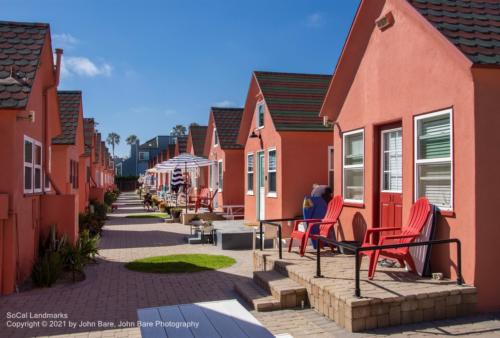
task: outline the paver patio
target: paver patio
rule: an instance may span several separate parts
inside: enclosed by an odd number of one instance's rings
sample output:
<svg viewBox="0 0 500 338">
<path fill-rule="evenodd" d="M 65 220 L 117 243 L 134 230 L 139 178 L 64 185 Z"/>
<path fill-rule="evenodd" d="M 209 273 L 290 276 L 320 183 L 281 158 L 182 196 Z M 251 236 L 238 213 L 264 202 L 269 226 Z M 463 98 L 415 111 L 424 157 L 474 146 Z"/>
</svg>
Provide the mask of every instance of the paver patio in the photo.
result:
<svg viewBox="0 0 500 338">
<path fill-rule="evenodd" d="M 234 284 L 252 278 L 252 255 L 250 251 L 221 251 L 212 245 L 186 245 L 183 237 L 190 232 L 185 225 L 163 223 L 157 219 L 142 219 L 124 218 L 126 214 L 144 212 L 134 195 L 124 193 L 120 199 L 120 209 L 112 215 L 104 228 L 99 263 L 86 268 L 87 279 L 83 282 L 72 284 L 57 285 L 53 288 L 35 289 L 0 298 L 0 337 L 26 337 L 54 335 L 84 337 L 135 337 L 140 335 L 137 327 L 128 328 L 79 327 L 75 329 L 64 327 L 60 328 L 40 327 L 18 329 L 7 326 L 7 313 L 64 313 L 70 321 L 111 322 L 118 326 L 122 322 L 134 322 L 138 319 L 135 311 L 139 308 L 236 298 L 233 288 Z M 177 253 L 221 253 L 235 258 L 238 262 L 231 267 L 216 271 L 207 271 L 190 274 L 152 274 L 129 271 L 124 267 L 124 263 L 142 257 Z M 252 313 L 274 333 L 290 333 L 295 336 L 334 337 L 351 335 L 337 326 L 331 321 L 310 309 Z M 500 335 L 500 315 L 485 315 L 446 321 L 442 321 L 374 331 L 361 336 L 397 333 L 405 335 L 458 335 L 467 333 Z M 18 323 L 26 321 L 17 319 Z"/>
</svg>

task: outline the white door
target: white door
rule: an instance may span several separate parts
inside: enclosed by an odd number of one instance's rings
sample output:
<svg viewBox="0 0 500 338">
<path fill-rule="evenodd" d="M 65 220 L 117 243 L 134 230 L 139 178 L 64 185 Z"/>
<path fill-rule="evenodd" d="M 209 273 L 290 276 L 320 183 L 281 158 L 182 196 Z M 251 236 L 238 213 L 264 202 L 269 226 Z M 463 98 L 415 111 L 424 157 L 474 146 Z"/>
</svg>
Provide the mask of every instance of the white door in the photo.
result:
<svg viewBox="0 0 500 338">
<path fill-rule="evenodd" d="M 258 158 L 257 164 L 258 166 L 258 202 L 258 210 L 259 220 L 265 220 L 265 167 L 264 152 L 260 152 L 257 154 Z"/>
</svg>

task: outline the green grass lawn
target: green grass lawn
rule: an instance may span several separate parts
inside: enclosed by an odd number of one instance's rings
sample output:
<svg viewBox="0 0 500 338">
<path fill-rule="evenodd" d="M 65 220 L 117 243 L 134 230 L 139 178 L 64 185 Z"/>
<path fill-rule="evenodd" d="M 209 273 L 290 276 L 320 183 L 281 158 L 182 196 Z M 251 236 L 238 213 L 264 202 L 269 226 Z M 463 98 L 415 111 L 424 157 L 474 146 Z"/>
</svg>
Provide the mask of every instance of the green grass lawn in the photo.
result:
<svg viewBox="0 0 500 338">
<path fill-rule="evenodd" d="M 167 218 L 171 217 L 166 213 L 156 212 L 152 212 L 150 213 L 145 213 L 135 214 L 124 216 L 127 218 Z"/>
<path fill-rule="evenodd" d="M 125 265 L 128 269 L 141 272 L 164 273 L 198 272 L 199 271 L 220 269 L 231 266 L 237 262 L 233 258 L 221 255 L 193 254 L 176 254 L 178 255 L 157 256 L 140 259 L 130 262 Z"/>
</svg>

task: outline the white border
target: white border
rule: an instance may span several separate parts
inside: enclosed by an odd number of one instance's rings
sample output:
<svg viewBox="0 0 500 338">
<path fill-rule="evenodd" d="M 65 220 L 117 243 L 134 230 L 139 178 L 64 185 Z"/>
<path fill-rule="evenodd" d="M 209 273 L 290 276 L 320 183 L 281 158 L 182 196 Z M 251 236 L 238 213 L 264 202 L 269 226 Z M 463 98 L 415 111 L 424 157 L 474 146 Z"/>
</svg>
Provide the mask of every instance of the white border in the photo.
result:
<svg viewBox="0 0 500 338">
<path fill-rule="evenodd" d="M 342 136 L 342 148 L 343 146 L 342 153 L 342 193 L 345 202 L 358 203 L 364 203 L 365 189 L 365 132 L 363 128 L 358 129 L 344 133 Z M 345 169 L 355 169 L 357 168 L 362 168 L 363 172 L 363 199 L 359 200 L 345 198 L 346 195 L 345 190 Z M 346 167 L 345 162 L 345 154 L 346 156 L 345 147 L 346 144 L 345 139 L 346 137 L 354 134 L 358 134 L 360 133 L 362 134 L 363 146 L 363 163 L 360 165 L 350 165 Z"/>
<path fill-rule="evenodd" d="M 264 128 L 265 124 L 266 105 L 264 100 L 260 100 L 262 101 L 257 102 L 255 111 L 256 121 L 255 119 L 256 125 L 255 123 L 256 127 L 257 130 L 262 129 Z M 263 125 L 261 126 L 259 126 L 259 107 L 262 106 L 263 106 L 264 109 L 263 114 Z"/>
<path fill-rule="evenodd" d="M 334 162 L 333 164 L 334 156 L 334 146 L 328 146 L 327 149 L 328 152 L 327 155 L 328 162 L 327 167 L 327 178 L 328 186 L 331 187 L 333 186 L 332 182 L 330 182 L 330 172 L 332 172 L 333 173 L 332 178 L 334 181 Z M 333 150 L 333 154 L 332 152 Z"/>
<path fill-rule="evenodd" d="M 403 146 L 402 144 L 401 153 L 402 157 L 401 158 L 401 171 L 402 179 L 401 190 L 385 190 L 383 189 L 384 183 L 384 134 L 391 132 L 394 132 L 400 130 L 401 132 L 401 142 L 403 142 L 403 132 L 402 127 L 397 127 L 399 128 L 394 128 L 381 131 L 380 144 L 380 191 L 386 193 L 402 193 L 403 181 Z"/>
<path fill-rule="evenodd" d="M 453 109 L 450 108 L 431 113 L 414 116 L 414 201 L 418 200 L 419 196 L 418 185 L 418 164 L 445 164 L 450 163 L 450 202 L 450 208 L 439 207 L 442 211 L 452 211 L 454 207 L 454 163 L 453 159 L 454 155 L 454 149 L 453 145 L 454 141 L 453 136 Z M 450 158 L 443 158 L 420 160 L 417 159 L 418 151 L 418 121 L 439 116 L 449 114 L 450 118 Z"/>
<path fill-rule="evenodd" d="M 246 194 L 249 195 L 254 195 L 255 185 L 255 154 L 251 152 L 250 152 L 246 154 L 246 170 L 245 168 L 246 174 L 246 179 L 245 177 L 246 183 Z M 253 189 L 251 190 L 248 189 L 248 174 L 252 173 L 252 185 Z M 249 165 L 248 164 L 248 160 L 249 156 L 252 156 L 253 158 L 252 168 L 252 172 L 249 172 L 248 169 Z"/>
<path fill-rule="evenodd" d="M 222 186 L 224 183 L 224 179 L 223 174 L 224 176 L 223 160 L 221 159 L 217 161 L 217 184 L 218 192 L 222 192 L 223 190 L 223 185 L 221 188 L 221 179 L 222 181 Z"/>
<path fill-rule="evenodd" d="M 272 147 L 267 149 L 267 168 L 266 172 L 268 177 L 266 187 L 266 197 L 275 198 L 277 197 L 277 193 L 278 187 L 277 188 L 278 183 L 277 174 L 278 163 L 277 152 L 276 147 Z M 272 172 L 276 173 L 276 191 L 272 192 L 269 189 L 269 185 L 270 181 L 269 178 L 269 174 L 271 171 L 269 169 L 269 162 L 270 164 L 269 157 L 269 153 L 272 151 L 276 152 L 275 153 L 275 163 L 276 169 Z"/>
</svg>

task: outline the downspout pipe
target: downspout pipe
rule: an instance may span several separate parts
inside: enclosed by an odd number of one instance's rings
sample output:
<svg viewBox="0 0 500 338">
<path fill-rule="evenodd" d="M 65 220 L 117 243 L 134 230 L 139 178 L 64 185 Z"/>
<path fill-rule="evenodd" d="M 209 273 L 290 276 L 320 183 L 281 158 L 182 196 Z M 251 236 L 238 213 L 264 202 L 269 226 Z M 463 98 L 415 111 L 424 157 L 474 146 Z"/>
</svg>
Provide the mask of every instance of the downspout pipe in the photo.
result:
<svg viewBox="0 0 500 338">
<path fill-rule="evenodd" d="M 62 49 L 56 49 L 56 64 L 54 67 L 54 73 L 55 79 L 54 84 L 44 88 L 43 99 L 43 108 L 44 112 L 43 125 L 43 134 L 45 146 L 44 149 L 44 157 L 43 166 L 44 172 L 46 176 L 49 180 L 51 185 L 54 189 L 56 195 L 60 195 L 61 191 L 60 190 L 55 183 L 48 169 L 48 160 L 49 154 L 48 150 L 51 142 L 48 139 L 48 111 L 47 94 L 48 90 L 56 88 L 56 91 L 59 84 L 61 63 L 63 51 Z"/>
</svg>

